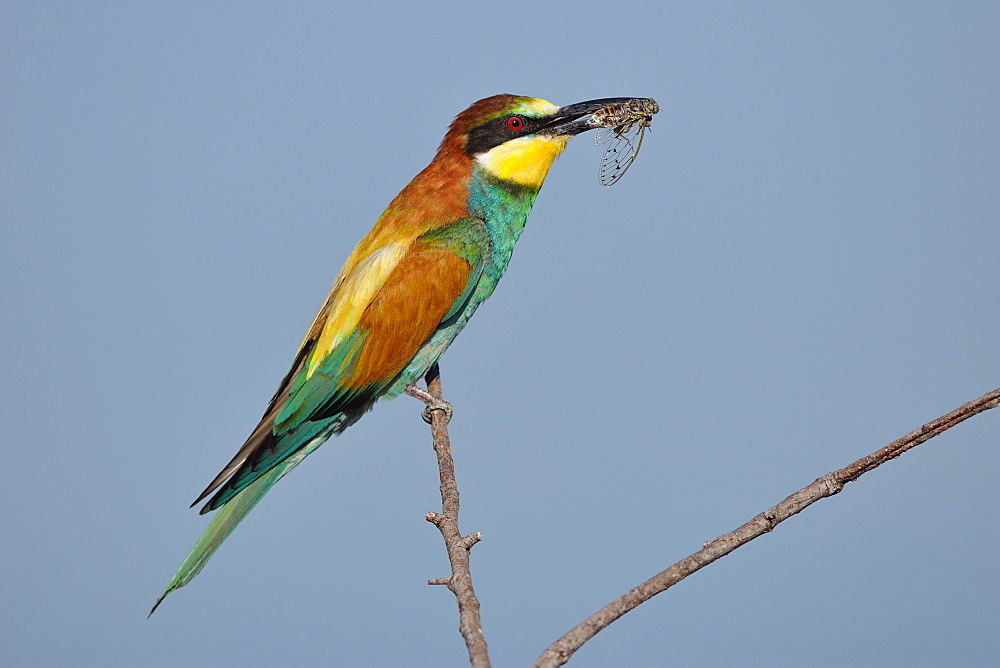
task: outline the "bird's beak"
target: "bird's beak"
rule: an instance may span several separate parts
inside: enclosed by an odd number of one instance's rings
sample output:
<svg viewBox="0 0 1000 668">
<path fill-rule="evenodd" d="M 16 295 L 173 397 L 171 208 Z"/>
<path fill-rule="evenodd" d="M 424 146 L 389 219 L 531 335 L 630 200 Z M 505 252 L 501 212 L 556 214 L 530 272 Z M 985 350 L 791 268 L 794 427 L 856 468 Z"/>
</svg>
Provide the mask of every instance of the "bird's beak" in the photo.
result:
<svg viewBox="0 0 1000 668">
<path fill-rule="evenodd" d="M 537 130 L 539 134 L 562 135 L 575 135 L 596 127 L 587 123 L 590 115 L 611 105 L 621 105 L 638 98 L 603 98 L 577 103 L 562 107 L 553 115 L 547 123 Z"/>
</svg>

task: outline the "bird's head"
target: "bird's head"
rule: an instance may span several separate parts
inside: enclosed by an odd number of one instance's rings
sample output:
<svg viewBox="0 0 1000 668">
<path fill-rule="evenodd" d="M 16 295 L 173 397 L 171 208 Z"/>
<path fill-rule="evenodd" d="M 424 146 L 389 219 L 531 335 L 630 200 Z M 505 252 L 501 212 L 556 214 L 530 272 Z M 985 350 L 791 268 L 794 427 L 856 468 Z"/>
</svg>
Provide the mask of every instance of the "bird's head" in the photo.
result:
<svg viewBox="0 0 1000 668">
<path fill-rule="evenodd" d="M 440 152 L 471 160 L 473 164 L 498 179 L 533 189 L 540 188 L 551 165 L 564 149 L 572 136 L 593 128 L 586 121 L 589 115 L 612 104 L 628 102 L 629 98 L 606 98 L 560 107 L 542 99 L 503 94 L 479 100 L 456 117 L 441 145 Z"/>
</svg>

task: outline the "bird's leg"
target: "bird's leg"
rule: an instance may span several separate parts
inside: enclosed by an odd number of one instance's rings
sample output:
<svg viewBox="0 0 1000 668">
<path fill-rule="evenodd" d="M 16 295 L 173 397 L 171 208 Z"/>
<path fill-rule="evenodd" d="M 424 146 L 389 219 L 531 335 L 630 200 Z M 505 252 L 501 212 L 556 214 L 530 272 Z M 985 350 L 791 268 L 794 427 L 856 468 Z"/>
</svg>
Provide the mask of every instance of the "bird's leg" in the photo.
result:
<svg viewBox="0 0 1000 668">
<path fill-rule="evenodd" d="M 426 404 L 427 408 L 423 411 L 422 416 L 425 422 L 431 423 L 431 413 L 436 410 L 444 411 L 446 422 L 450 421 L 453 411 L 451 404 L 441 399 L 436 398 L 426 391 L 420 388 L 415 384 L 410 384 L 404 390 L 405 394 L 416 398 Z"/>
</svg>

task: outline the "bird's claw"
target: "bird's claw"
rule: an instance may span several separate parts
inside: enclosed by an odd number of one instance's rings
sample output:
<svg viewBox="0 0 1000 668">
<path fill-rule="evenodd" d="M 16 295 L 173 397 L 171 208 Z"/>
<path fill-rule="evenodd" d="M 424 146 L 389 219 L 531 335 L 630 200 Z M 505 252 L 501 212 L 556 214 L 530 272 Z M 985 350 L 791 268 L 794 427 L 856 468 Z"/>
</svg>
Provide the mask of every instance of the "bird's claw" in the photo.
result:
<svg viewBox="0 0 1000 668">
<path fill-rule="evenodd" d="M 453 414 L 453 409 L 451 404 L 443 400 L 435 400 L 435 403 L 429 403 L 422 413 L 422 418 L 426 423 L 431 424 L 432 422 L 432 415 L 434 411 L 439 410 L 444 412 L 445 420 L 446 423 L 450 422 Z"/>
<path fill-rule="evenodd" d="M 440 410 L 444 412 L 446 423 L 450 421 L 453 414 L 453 409 L 449 402 L 437 398 L 412 383 L 405 388 L 405 393 L 418 399 L 426 404 L 426 407 L 421 416 L 429 425 L 432 421 L 432 415 L 433 411 Z"/>
</svg>

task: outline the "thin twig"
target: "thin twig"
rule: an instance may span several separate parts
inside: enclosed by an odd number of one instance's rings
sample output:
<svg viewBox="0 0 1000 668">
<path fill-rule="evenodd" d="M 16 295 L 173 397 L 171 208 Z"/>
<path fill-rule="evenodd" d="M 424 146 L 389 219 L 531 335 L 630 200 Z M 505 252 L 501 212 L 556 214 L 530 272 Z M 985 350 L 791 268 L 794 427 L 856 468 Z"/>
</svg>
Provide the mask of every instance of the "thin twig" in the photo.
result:
<svg viewBox="0 0 1000 668">
<path fill-rule="evenodd" d="M 860 459 L 846 467 L 824 475 L 733 531 L 705 544 L 701 550 L 676 563 L 602 608 L 548 647 L 534 663 L 532 668 L 549 668 L 563 665 L 585 642 L 626 613 L 700 569 L 756 538 L 773 530 L 775 526 L 819 500 L 840 492 L 846 484 L 855 480 L 867 472 L 973 416 L 1000 404 L 1000 389 L 996 389 L 925 425 L 866 457 Z"/>
<path fill-rule="evenodd" d="M 459 496 L 447 425 L 450 416 L 442 409 L 429 404 L 433 445 L 438 459 L 442 505 L 442 513 L 428 512 L 425 518 L 438 528 L 445 542 L 451 567 L 451 576 L 444 578 L 431 579 L 427 584 L 446 585 L 456 596 L 460 617 L 459 629 L 466 643 L 471 665 L 475 668 L 489 668 L 490 662 L 480 618 L 480 604 L 474 592 L 470 569 L 470 549 L 483 537 L 479 532 L 463 537 L 458 528 Z M 428 393 L 436 400 L 443 400 L 439 370 L 436 363 L 426 375 Z"/>
</svg>

